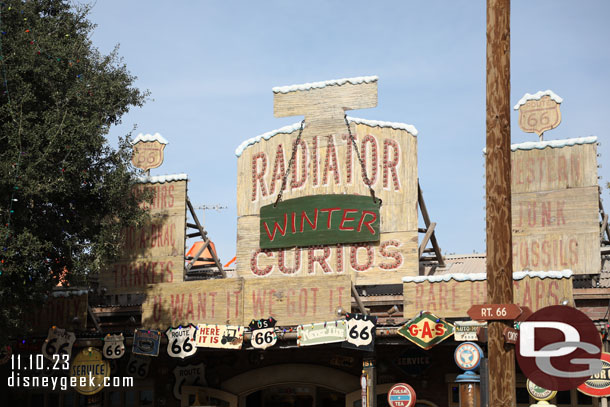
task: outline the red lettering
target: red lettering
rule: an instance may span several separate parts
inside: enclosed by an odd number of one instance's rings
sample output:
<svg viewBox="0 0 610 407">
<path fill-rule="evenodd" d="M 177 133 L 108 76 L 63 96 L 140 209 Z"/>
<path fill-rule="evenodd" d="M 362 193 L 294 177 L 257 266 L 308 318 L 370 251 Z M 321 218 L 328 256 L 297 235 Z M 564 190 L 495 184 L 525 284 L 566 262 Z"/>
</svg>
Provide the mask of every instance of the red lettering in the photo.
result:
<svg viewBox="0 0 610 407">
<path fill-rule="evenodd" d="M 279 230 L 281 235 L 285 236 L 286 229 L 287 223 L 287 213 L 284 213 L 284 222 L 283 229 L 276 220 L 275 222 L 274 220 L 273 231 L 274 232 L 270 232 L 266 221 L 263 222 L 266 233 L 270 241 L 273 241 L 275 237 L 276 232 Z"/>
<path fill-rule="evenodd" d="M 344 209 L 343 211 L 343 215 L 339 226 L 339 230 L 352 231 L 354 230 L 354 226 L 350 228 L 345 226 L 345 222 L 350 222 L 355 220 L 355 218 L 345 216 L 349 213 L 355 213 L 359 211 L 355 209 Z"/>
<path fill-rule="evenodd" d="M 371 226 L 371 224 L 375 222 L 377 219 L 377 215 L 376 213 L 371 211 L 364 210 L 363 209 L 361 218 L 359 222 L 357 231 L 360 232 L 363 224 L 366 226 L 372 235 L 375 235 L 375 231 Z M 372 219 L 368 221 L 364 221 L 367 215 L 371 215 Z"/>
<path fill-rule="evenodd" d="M 267 159 L 265 153 L 260 152 L 252 155 L 252 188 L 251 201 L 256 201 L 258 198 L 258 189 L 257 187 L 260 181 L 261 198 L 267 196 L 267 188 L 265 183 L 264 176 L 266 172 L 267 166 Z M 260 158 L 261 164 L 261 169 L 259 173 L 258 169 L 258 162 Z"/>
<path fill-rule="evenodd" d="M 326 208 L 324 209 L 320 209 L 320 212 L 328 212 L 327 223 L 327 229 L 330 229 L 331 227 L 332 212 L 338 211 L 342 208 Z"/>
</svg>

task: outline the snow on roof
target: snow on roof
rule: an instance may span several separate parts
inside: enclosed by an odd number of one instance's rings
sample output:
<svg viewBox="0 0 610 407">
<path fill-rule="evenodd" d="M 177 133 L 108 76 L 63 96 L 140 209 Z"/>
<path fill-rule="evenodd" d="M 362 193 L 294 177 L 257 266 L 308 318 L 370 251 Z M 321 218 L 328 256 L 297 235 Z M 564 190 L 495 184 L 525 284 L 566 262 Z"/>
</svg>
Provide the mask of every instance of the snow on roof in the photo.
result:
<svg viewBox="0 0 610 407">
<path fill-rule="evenodd" d="M 157 141 L 162 144 L 168 144 L 168 141 L 164 138 L 163 138 L 161 134 L 157 132 L 154 135 L 148 134 L 139 133 L 136 137 L 131 143 L 133 145 L 140 141 L 144 142 L 148 142 Z"/>
<path fill-rule="evenodd" d="M 593 136 L 585 137 L 568 139 L 556 140 L 552 140 L 533 142 L 527 142 L 516 144 L 511 144 L 511 151 L 522 150 L 543 149 L 547 147 L 558 148 L 569 146 L 585 144 L 591 144 L 597 142 L 597 137 Z"/>
<path fill-rule="evenodd" d="M 468 281 L 484 281 L 487 277 L 487 273 L 472 273 L 468 274 L 464 273 L 456 273 L 452 274 L 448 274 L 427 276 L 407 276 L 402 278 L 402 281 L 406 283 L 413 282 L 418 283 L 426 281 L 431 283 L 440 282 L 447 282 L 452 279 L 459 282 Z M 548 278 L 557 279 L 566 278 L 570 278 L 573 274 L 571 270 L 564 270 L 562 271 L 550 271 L 546 272 L 542 271 L 522 271 L 513 273 L 513 280 L 520 280 L 526 277 L 537 277 L 541 279 Z"/>
<path fill-rule="evenodd" d="M 278 87 L 273 87 L 272 90 L 275 93 L 287 93 L 302 90 L 308 90 L 316 88 L 323 88 L 327 86 L 331 86 L 342 85 L 348 82 L 355 85 L 357 84 L 377 82 L 378 78 L 377 76 L 364 76 L 362 77 L 358 77 L 337 79 L 324 81 L 293 85 Z"/>
<path fill-rule="evenodd" d="M 162 183 L 183 180 L 188 180 L 187 174 L 182 173 L 180 174 L 163 175 L 155 176 L 147 176 L 139 177 L 137 180 L 138 183 Z"/>
<path fill-rule="evenodd" d="M 263 139 L 268 140 L 272 137 L 278 134 L 289 134 L 299 129 L 302 122 L 298 122 L 291 125 L 285 126 L 281 128 L 267 132 L 252 138 L 246 140 L 239 145 L 235 151 L 235 156 L 240 157 L 244 150 L 248 147 L 257 143 Z M 405 123 L 389 122 L 372 120 L 356 118 L 348 116 L 347 118 L 350 123 L 363 124 L 373 127 L 389 127 L 395 129 L 400 129 L 405 130 L 414 136 L 418 136 L 418 130 L 413 126 Z"/>
<path fill-rule="evenodd" d="M 78 296 L 83 295 L 88 293 L 88 290 L 84 289 L 76 289 L 78 290 L 70 289 L 62 289 L 60 290 L 54 290 L 51 292 L 51 296 L 55 298 L 62 297 L 74 296 Z"/>
<path fill-rule="evenodd" d="M 556 94 L 550 90 L 544 91 L 538 91 L 537 93 L 533 94 L 526 93 L 519 101 L 514 107 L 514 110 L 517 110 L 529 100 L 540 100 L 544 96 L 550 96 L 551 99 L 558 103 L 562 103 L 563 99 Z"/>
</svg>

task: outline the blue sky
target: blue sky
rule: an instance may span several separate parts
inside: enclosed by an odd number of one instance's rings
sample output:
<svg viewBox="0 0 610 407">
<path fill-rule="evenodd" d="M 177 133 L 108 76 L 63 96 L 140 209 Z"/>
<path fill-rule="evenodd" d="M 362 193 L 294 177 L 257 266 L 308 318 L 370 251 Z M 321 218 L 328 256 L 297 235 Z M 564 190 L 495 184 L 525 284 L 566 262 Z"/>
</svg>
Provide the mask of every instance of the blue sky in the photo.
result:
<svg viewBox="0 0 610 407">
<path fill-rule="evenodd" d="M 150 171 L 154 175 L 186 172 L 189 176 L 189 196 L 194 205 L 217 204 L 229 206 L 224 212 L 206 211 L 205 225 L 224 263 L 235 255 L 236 233 L 236 159 L 234 150 L 243 140 L 303 119 L 274 117 L 272 87 L 348 77 L 379 75 L 378 108 L 350 112 L 350 116 L 412 124 L 418 129 L 418 164 L 420 181 L 430 216 L 437 224 L 437 237 L 444 253 L 485 252 L 484 190 L 485 104 L 486 3 L 482 0 L 440 1 L 214 1 L 98 0 L 89 17 L 97 26 L 91 40 L 104 54 L 120 43 L 119 52 L 131 73 L 138 77 L 137 87 L 151 91 L 151 101 L 123 117 L 123 124 L 112 129 L 109 136 L 112 142 L 138 124 L 135 133 L 161 133 L 169 142 L 162 167 Z M 610 46 L 610 1 L 537 0 L 513 2 L 511 12 L 511 107 L 527 92 L 550 89 L 563 98 L 561 126 L 545 134 L 545 140 L 596 135 L 601 142 L 599 163 L 607 164 L 610 142 Z M 537 141 L 537 135 L 520 131 L 515 110 L 512 114 L 512 142 Z M 607 165 L 598 170 L 605 186 Z M 610 210 L 610 200 L 606 199 L 606 211 Z"/>
</svg>

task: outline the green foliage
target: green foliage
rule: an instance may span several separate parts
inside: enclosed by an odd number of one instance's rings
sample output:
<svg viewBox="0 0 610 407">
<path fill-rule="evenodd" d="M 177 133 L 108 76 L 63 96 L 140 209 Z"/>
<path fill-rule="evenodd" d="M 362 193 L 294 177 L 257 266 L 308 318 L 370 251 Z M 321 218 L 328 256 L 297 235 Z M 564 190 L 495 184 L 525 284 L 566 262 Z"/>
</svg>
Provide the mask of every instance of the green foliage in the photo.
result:
<svg viewBox="0 0 610 407">
<path fill-rule="evenodd" d="M 108 259 L 117 254 L 122 227 L 139 222 L 144 215 L 129 192 L 135 181 L 135 171 L 129 162 L 131 152 L 127 137 L 121 140 L 117 149 L 110 148 L 105 136 L 112 125 L 120 122 L 120 118 L 132 107 L 141 106 L 148 95 L 133 87 L 134 79 L 117 56 L 116 50 L 109 55 L 101 55 L 88 39 L 94 27 L 87 19 L 87 7 L 75 8 L 64 0 L 1 0 L 0 17 L 0 161 L 0 344 L 8 334 L 17 335 L 24 327 L 19 322 L 25 310 L 40 304 L 53 286 L 57 285 L 63 270 L 69 270 L 68 279 L 72 285 L 85 283 L 87 275 L 100 270 Z"/>
</svg>

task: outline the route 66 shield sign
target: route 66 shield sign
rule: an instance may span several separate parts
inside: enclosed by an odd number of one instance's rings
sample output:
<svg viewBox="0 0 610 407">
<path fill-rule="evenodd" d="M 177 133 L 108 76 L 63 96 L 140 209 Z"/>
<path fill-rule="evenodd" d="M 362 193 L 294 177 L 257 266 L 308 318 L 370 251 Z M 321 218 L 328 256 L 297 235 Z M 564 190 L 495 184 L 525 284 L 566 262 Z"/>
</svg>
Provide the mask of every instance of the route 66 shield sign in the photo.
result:
<svg viewBox="0 0 610 407">
<path fill-rule="evenodd" d="M 147 377 L 149 370 L 150 365 L 152 358 L 148 356 L 139 355 L 132 352 L 127 366 L 127 374 L 136 379 L 143 379 Z"/>
<path fill-rule="evenodd" d="M 544 132 L 552 129 L 556 127 L 560 124 L 561 120 L 560 104 L 562 99 L 550 91 L 540 92 L 533 95 L 527 94 L 522 98 L 515 108 L 519 110 L 519 126 L 524 132 L 535 133 L 539 136 Z"/>
<path fill-rule="evenodd" d="M 200 363 L 196 365 L 177 366 L 173 372 L 175 379 L 173 390 L 173 395 L 177 400 L 181 400 L 182 394 L 182 387 L 185 385 L 193 385 L 205 387 L 207 385 L 205 377 L 205 367 L 204 363 Z"/>
<path fill-rule="evenodd" d="M 277 340 L 277 336 L 275 332 L 275 325 L 277 321 L 272 317 L 266 319 L 254 320 L 250 323 L 249 328 L 252 333 L 251 340 L 251 345 L 255 348 L 261 349 L 265 349 L 276 344 Z"/>
<path fill-rule="evenodd" d="M 73 345 L 76 339 L 74 332 L 69 332 L 64 329 L 54 327 L 49 328 L 48 335 L 42 347 L 42 353 L 44 357 L 50 360 L 53 360 L 53 355 L 70 355 L 72 350 Z"/>
<path fill-rule="evenodd" d="M 118 359 L 122 357 L 125 353 L 125 349 L 124 340 L 123 334 L 122 333 L 118 335 L 112 335 L 108 334 L 104 339 L 103 354 L 106 359 Z"/>
<path fill-rule="evenodd" d="M 179 358 L 183 359 L 196 353 L 197 349 L 195 342 L 195 338 L 197 327 L 190 323 L 187 327 L 180 326 L 176 328 L 170 327 L 165 333 L 168 339 L 167 352 L 170 357 Z"/>
<path fill-rule="evenodd" d="M 132 164 L 136 167 L 145 170 L 159 167 L 163 163 L 164 157 L 164 151 L 165 145 L 168 143 L 158 132 L 153 135 L 148 134 L 144 135 L 140 134 L 132 142 L 133 147 Z"/>
<path fill-rule="evenodd" d="M 347 340 L 342 347 L 371 351 L 374 349 L 374 339 L 376 331 L 376 325 L 377 317 L 360 314 L 350 314 L 352 313 L 346 315 L 347 325 Z"/>
</svg>

